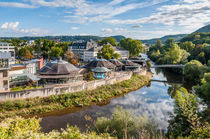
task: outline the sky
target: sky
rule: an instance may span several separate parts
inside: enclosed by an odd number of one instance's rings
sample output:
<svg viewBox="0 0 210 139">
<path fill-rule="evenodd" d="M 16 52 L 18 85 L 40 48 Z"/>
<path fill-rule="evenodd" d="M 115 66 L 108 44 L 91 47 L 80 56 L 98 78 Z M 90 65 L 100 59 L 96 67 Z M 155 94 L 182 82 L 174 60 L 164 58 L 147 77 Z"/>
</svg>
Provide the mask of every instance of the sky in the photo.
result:
<svg viewBox="0 0 210 139">
<path fill-rule="evenodd" d="M 56 35 L 89 35 L 104 36 L 121 35 L 135 39 L 145 39 L 158 38 L 167 35 L 190 33 L 210 23 L 210 0 L 0 0 L 0 36 L 3 37 L 37 36 Z"/>
</svg>

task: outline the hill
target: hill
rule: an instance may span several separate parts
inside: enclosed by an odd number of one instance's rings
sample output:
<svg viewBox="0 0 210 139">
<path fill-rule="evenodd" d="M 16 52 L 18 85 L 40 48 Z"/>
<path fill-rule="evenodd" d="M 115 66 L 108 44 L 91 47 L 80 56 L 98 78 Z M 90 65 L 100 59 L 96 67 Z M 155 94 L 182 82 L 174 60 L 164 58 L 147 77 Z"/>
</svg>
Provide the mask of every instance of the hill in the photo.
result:
<svg viewBox="0 0 210 139">
<path fill-rule="evenodd" d="M 210 24 L 208 25 L 207 25 L 195 31 L 194 33 L 199 33 L 206 32 L 210 32 Z"/>
<path fill-rule="evenodd" d="M 161 38 L 157 38 L 148 40 L 140 40 L 144 43 L 146 43 L 152 45 L 156 43 L 158 41 L 156 40 L 161 40 L 163 44 L 164 44 L 167 39 L 171 38 L 175 40 L 175 41 L 179 41 L 184 37 L 188 35 L 186 34 L 178 34 L 176 35 L 168 35 Z"/>
<path fill-rule="evenodd" d="M 205 43 L 210 44 L 210 32 L 206 33 L 193 33 L 188 35 L 180 40 L 181 42 L 190 41 L 191 41 L 195 44 L 204 44 Z"/>
<path fill-rule="evenodd" d="M 17 37 L 22 40 L 27 40 L 27 41 L 31 40 L 42 39 L 60 39 L 60 41 L 65 42 L 70 41 L 83 40 L 87 41 L 91 39 L 95 41 L 105 39 L 103 38 L 107 38 L 105 37 L 94 36 L 88 35 L 86 36 L 41 36 L 37 37 L 31 36 L 21 37 Z M 115 35 L 117 36 L 110 36 L 114 38 L 119 42 L 122 39 L 126 37 L 119 35 Z M 0 39 L 11 39 L 15 37 L 13 37 L 0 37 Z"/>
</svg>

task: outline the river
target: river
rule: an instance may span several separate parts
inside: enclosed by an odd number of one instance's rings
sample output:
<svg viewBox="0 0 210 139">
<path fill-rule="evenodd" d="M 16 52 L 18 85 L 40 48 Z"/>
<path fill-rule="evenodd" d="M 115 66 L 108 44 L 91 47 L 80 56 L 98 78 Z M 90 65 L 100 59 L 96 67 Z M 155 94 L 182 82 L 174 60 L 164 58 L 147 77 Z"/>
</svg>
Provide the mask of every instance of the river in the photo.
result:
<svg viewBox="0 0 210 139">
<path fill-rule="evenodd" d="M 75 125 L 83 131 L 87 129 L 92 126 L 93 121 L 98 117 L 105 116 L 110 117 L 113 110 L 118 105 L 130 111 L 134 114 L 138 116 L 146 115 L 150 118 L 153 118 L 158 125 L 160 129 L 165 130 L 167 129 L 169 116 L 168 113 L 173 111 L 173 99 L 174 93 L 178 87 L 183 86 L 187 88 L 191 88 L 191 86 L 183 83 L 183 76 L 170 72 L 164 72 L 159 69 L 151 69 L 154 74 L 150 85 L 139 89 L 139 90 L 131 92 L 128 94 L 114 98 L 103 104 L 98 105 L 94 104 L 90 106 L 84 108 L 64 109 L 66 110 L 56 111 L 52 112 L 41 115 L 42 119 L 41 123 L 42 131 L 48 132 L 54 129 L 58 129 L 65 128 L 67 124 L 74 126 Z M 165 82 L 158 82 L 160 81 L 167 81 Z"/>
</svg>

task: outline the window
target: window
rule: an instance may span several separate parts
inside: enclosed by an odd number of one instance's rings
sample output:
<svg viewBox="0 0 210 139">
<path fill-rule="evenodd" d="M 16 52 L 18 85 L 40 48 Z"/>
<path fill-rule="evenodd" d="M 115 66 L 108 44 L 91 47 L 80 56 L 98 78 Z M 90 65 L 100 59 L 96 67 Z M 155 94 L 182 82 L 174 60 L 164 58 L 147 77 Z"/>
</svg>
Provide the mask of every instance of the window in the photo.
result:
<svg viewBox="0 0 210 139">
<path fill-rule="evenodd" d="M 6 71 L 3 72 L 3 77 L 7 77 L 8 76 L 8 72 Z"/>
<path fill-rule="evenodd" d="M 8 80 L 4 80 L 3 82 L 3 86 L 8 86 Z"/>
</svg>

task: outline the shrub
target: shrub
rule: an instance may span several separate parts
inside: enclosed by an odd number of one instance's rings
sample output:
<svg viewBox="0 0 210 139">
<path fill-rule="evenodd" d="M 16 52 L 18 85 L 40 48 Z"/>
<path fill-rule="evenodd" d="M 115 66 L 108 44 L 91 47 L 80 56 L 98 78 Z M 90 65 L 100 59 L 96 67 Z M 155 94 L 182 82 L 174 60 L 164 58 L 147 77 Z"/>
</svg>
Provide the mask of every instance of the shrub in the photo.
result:
<svg viewBox="0 0 210 139">
<path fill-rule="evenodd" d="M 146 63 L 149 69 L 150 68 L 152 67 L 152 64 L 150 60 L 147 60 Z"/>
<path fill-rule="evenodd" d="M 80 131 L 77 127 L 71 127 L 67 125 L 67 127 L 65 130 L 63 129 L 60 131 L 62 132 L 54 131 L 48 133 L 44 133 L 40 131 L 41 128 L 39 122 L 42 120 L 40 119 L 33 118 L 25 119 L 20 117 L 16 117 L 13 119 L 10 118 L 6 119 L 0 123 L 0 138 L 2 139 L 13 138 L 20 139 L 24 138 L 45 139 L 83 139 L 87 138 L 94 139 L 111 138 L 108 134 L 104 134 L 98 135 L 94 132 L 82 133 Z"/>
<path fill-rule="evenodd" d="M 98 133 L 108 133 L 112 136 L 120 138 L 139 138 L 143 136 L 156 136 L 158 135 L 157 130 L 157 124 L 153 121 L 148 120 L 147 117 L 136 117 L 134 116 L 129 112 L 125 110 L 121 107 L 116 107 L 114 110 L 114 111 L 111 118 L 107 118 L 103 117 L 97 118 L 97 119 L 94 124 L 94 130 Z"/>
</svg>

